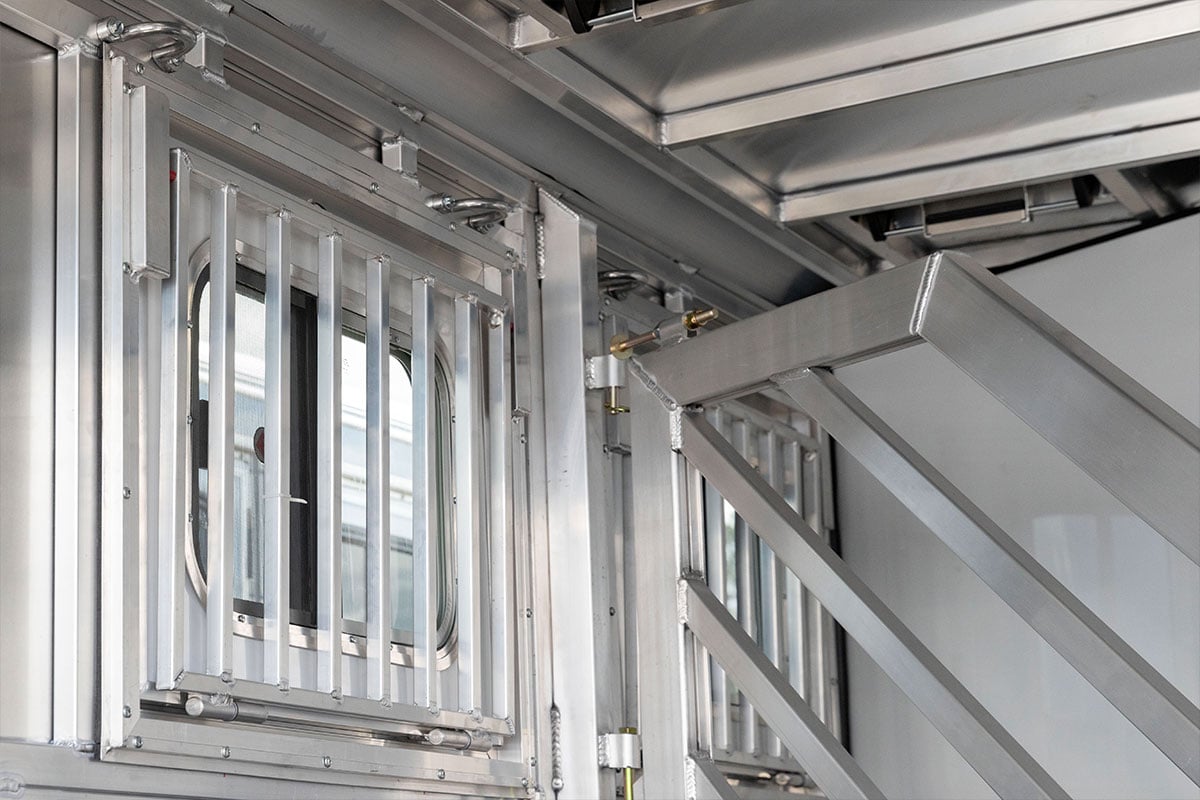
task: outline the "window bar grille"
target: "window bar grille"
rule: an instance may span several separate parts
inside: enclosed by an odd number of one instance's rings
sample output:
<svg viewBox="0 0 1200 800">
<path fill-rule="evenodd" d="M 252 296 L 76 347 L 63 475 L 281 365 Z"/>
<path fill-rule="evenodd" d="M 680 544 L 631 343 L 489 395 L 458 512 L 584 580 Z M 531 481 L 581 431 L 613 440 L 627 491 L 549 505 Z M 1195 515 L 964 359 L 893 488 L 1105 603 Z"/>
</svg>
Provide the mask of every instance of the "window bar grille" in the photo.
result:
<svg viewBox="0 0 1200 800">
<path fill-rule="evenodd" d="M 755 569 L 757 558 L 757 538 L 744 518 L 739 513 L 735 518 L 734 526 L 736 547 L 735 566 L 736 571 L 737 617 L 743 628 L 752 639 L 758 641 L 758 617 L 755 606 Z M 757 715 L 746 693 L 740 693 L 740 735 L 739 750 L 744 753 L 755 753 L 758 748 L 758 724 Z M 743 419 L 735 419 L 732 424 L 732 436 L 733 446 L 744 459 L 750 459 L 750 446 L 748 425 Z"/>
<path fill-rule="evenodd" d="M 481 709 L 481 594 L 479 584 L 479 456 L 477 438 L 479 388 L 477 374 L 479 362 L 478 307 L 474 297 L 460 297 L 455 299 L 455 385 L 454 398 L 455 504 L 458 581 L 457 613 L 459 622 L 458 631 L 459 709 L 474 714 Z"/>
<path fill-rule="evenodd" d="M 784 609 L 784 625 L 787 632 L 786 642 L 789 683 L 811 705 L 811 691 L 808 684 L 810 671 L 809 660 L 812 655 L 807 643 L 807 621 L 804 613 L 806 592 L 797 576 L 789 570 L 785 570 L 786 599 Z M 802 459 L 800 442 L 790 441 L 783 444 L 784 471 L 790 478 L 786 485 L 785 499 L 797 513 L 801 513 L 801 499 L 803 492 L 801 467 Z"/>
<path fill-rule="evenodd" d="M 183 668 L 184 646 L 183 591 L 186 580 L 184 556 L 187 532 L 187 486 L 189 471 L 187 450 L 189 355 L 187 333 L 190 276 L 189 269 L 191 161 L 185 150 L 171 149 L 171 171 L 175 175 L 171 197 L 171 273 L 162 285 L 162 329 L 161 368 L 163 379 L 160 413 L 161 452 L 160 463 L 157 646 L 155 683 L 159 689 L 172 689 Z"/>
<path fill-rule="evenodd" d="M 390 407 L 389 403 L 390 323 L 389 289 L 390 261 L 385 255 L 367 261 L 366 346 L 367 505 L 366 558 L 367 580 L 367 696 L 387 706 L 391 704 L 391 647 L 392 617 L 390 579 Z"/>
<path fill-rule="evenodd" d="M 423 277 L 413 280 L 412 297 L 413 487 L 413 593 L 414 645 L 414 702 L 418 707 L 433 708 L 438 705 L 439 688 L 437 678 L 437 531 L 439 522 L 436 456 L 437 444 L 435 390 L 435 357 L 436 326 L 433 280 Z"/>
<path fill-rule="evenodd" d="M 714 594 L 726 604 L 726 534 L 724 512 L 724 500 L 712 485 L 705 481 L 705 509 L 707 560 L 707 582 Z M 728 752 L 732 750 L 730 739 L 730 698 L 728 681 L 724 670 L 716 660 L 710 657 L 710 668 L 714 711 L 712 745 L 714 754 L 719 751 Z M 723 429 L 722 411 L 716 409 L 712 412 L 714 428 Z"/>
<path fill-rule="evenodd" d="M 512 605 L 509 601 L 510 571 L 509 566 L 513 551 L 510 503 L 508 483 L 509 467 L 509 446 L 511 409 L 508 388 L 509 318 L 502 310 L 492 310 L 489 318 L 487 387 L 489 431 L 489 480 L 490 496 L 488 529 L 490 557 L 491 665 L 491 711 L 499 719 L 514 719 L 513 634 Z"/>
<path fill-rule="evenodd" d="M 339 234 L 331 233 L 319 239 L 317 347 L 318 351 L 317 389 L 317 597 L 318 653 L 317 687 L 319 691 L 340 697 L 342 692 L 342 580 L 341 523 L 342 448 L 341 443 L 342 411 L 342 240 Z"/>
<path fill-rule="evenodd" d="M 232 681 L 232 640 L 234 536 L 234 415 L 235 383 L 234 378 L 236 269 L 235 238 L 237 187 L 227 183 L 212 192 L 212 230 L 211 234 L 209 347 L 210 351 L 208 453 L 207 610 L 207 672 L 226 681 Z"/>
<path fill-rule="evenodd" d="M 761 646 L 776 669 L 781 668 L 780 647 L 779 604 L 780 593 L 779 566 L 774 553 L 766 543 L 759 541 L 760 593 L 760 609 L 762 629 Z M 772 488 L 782 491 L 782 477 L 777 434 L 771 430 L 759 434 L 760 470 Z M 780 740 L 774 731 L 767 729 L 765 737 L 764 753 L 778 758 L 783 754 Z"/>
<path fill-rule="evenodd" d="M 290 575 L 290 421 L 291 261 L 290 255 L 291 235 L 290 214 L 284 209 L 267 217 L 266 334 L 265 502 L 264 508 L 264 682 L 285 689 L 289 686 Z"/>
</svg>

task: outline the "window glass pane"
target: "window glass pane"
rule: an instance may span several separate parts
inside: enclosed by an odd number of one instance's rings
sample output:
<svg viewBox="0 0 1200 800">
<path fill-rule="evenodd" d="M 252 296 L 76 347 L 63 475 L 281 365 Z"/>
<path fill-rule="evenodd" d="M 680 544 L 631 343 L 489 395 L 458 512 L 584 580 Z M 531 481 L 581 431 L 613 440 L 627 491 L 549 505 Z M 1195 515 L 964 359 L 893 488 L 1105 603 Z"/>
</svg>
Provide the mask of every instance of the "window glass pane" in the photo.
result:
<svg viewBox="0 0 1200 800">
<path fill-rule="evenodd" d="M 349 621 L 366 622 L 366 561 L 365 538 L 366 516 L 366 346 L 362 339 L 346 334 L 342 342 L 343 367 L 342 384 L 343 416 L 342 442 L 343 448 L 342 520 L 343 528 L 343 616 Z M 390 510 L 391 558 L 390 563 L 393 628 L 406 631 L 412 631 L 412 390 L 407 365 L 393 354 L 390 367 Z"/>
<path fill-rule="evenodd" d="M 265 307 L 261 299 L 239 291 L 235 299 L 234 430 L 234 596 L 238 599 L 261 603 L 263 599 L 263 501 L 266 469 L 254 452 L 255 432 L 264 425 L 265 345 Z M 206 402 L 209 397 L 209 358 L 208 341 L 210 296 L 206 286 L 199 303 L 198 349 L 199 357 L 198 396 Z M 203 571 L 207 574 L 207 468 L 199 470 L 199 523 L 197 527 L 197 555 Z"/>
</svg>

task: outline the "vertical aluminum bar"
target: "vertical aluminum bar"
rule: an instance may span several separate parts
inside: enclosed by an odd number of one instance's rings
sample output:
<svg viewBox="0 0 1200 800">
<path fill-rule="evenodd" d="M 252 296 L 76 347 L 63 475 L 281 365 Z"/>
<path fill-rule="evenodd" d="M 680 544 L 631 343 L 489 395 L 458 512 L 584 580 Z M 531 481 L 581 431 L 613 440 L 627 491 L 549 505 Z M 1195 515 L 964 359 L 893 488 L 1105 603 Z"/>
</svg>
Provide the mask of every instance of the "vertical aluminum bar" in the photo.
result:
<svg viewBox="0 0 1200 800">
<path fill-rule="evenodd" d="M 745 519 L 738 513 L 734 524 L 737 609 L 737 618 L 748 635 L 755 640 L 759 640 L 756 575 L 758 540 Z M 739 691 L 740 726 L 739 751 L 753 754 L 758 751 L 758 717 L 748 697 Z M 750 456 L 750 434 L 748 422 L 737 418 L 732 425 L 732 442 L 734 447 L 744 459 Z"/>
<path fill-rule="evenodd" d="M 683 460 L 673 449 L 673 428 L 679 413 L 668 410 L 657 396 L 638 379 L 630 379 L 631 441 L 638 443 L 632 450 L 636 555 L 633 574 L 638 594 L 640 729 L 643 746 L 643 796 L 650 798 L 676 798 L 686 796 L 686 760 L 693 747 L 694 736 L 690 712 L 693 701 L 687 685 L 692 666 L 686 633 L 679 615 L 678 579 L 691 566 L 686 547 L 684 524 L 686 487 Z"/>
<path fill-rule="evenodd" d="M 284 690 L 289 687 L 290 575 L 290 489 L 291 385 L 290 381 L 291 341 L 291 235 L 289 211 L 281 210 L 267 219 L 265 427 L 264 580 L 264 682 Z"/>
<path fill-rule="evenodd" d="M 479 483 L 480 455 L 477 435 L 480 420 L 478 396 L 479 390 L 477 375 L 479 355 L 478 307 L 474 298 L 457 297 L 455 301 L 455 387 L 454 396 L 455 506 L 458 582 L 457 606 L 458 632 L 459 708 L 470 713 L 481 709 L 482 664 L 481 653 L 481 607 L 479 543 Z"/>
<path fill-rule="evenodd" d="M 958 263 L 951 254 L 934 255 L 920 310 L 913 322 L 916 331 L 1048 441 L 1196 563 L 1200 565 L 1200 492 L 1200 429 L 1116 367 L 988 271 L 972 263 Z"/>
<path fill-rule="evenodd" d="M 826 725 L 832 725 L 830 713 L 831 700 L 829 664 L 826 652 L 832 647 L 825 623 L 827 614 L 814 596 L 804 586 L 801 597 L 806 657 L 805 664 L 808 672 L 805 693 L 806 699 Z M 828 541 L 827 530 L 824 524 L 821 465 L 818 450 L 803 449 L 801 469 L 802 481 L 801 505 L 799 512 L 806 522 L 824 541 Z"/>
<path fill-rule="evenodd" d="M 171 169 L 175 177 L 171 187 L 171 217 L 170 275 L 162 284 L 162 334 L 161 365 L 162 383 L 160 417 L 161 440 L 159 486 L 156 684 L 159 689 L 172 689 L 183 668 L 185 559 L 188 525 L 187 488 L 190 478 L 188 438 L 189 377 L 188 323 L 190 278 L 189 265 L 191 234 L 191 161 L 186 151 L 174 148 L 171 152 Z"/>
<path fill-rule="evenodd" d="M 704 489 L 707 562 L 706 575 L 709 587 L 717 597 L 726 603 L 726 532 L 723 499 L 713 486 L 706 481 Z M 732 752 L 730 737 L 730 718 L 731 702 L 728 681 L 723 668 L 714 659 L 710 657 L 711 679 L 713 690 L 713 751 Z M 721 413 L 718 409 L 714 413 L 714 427 L 722 427 Z"/>
<path fill-rule="evenodd" d="M 785 583 L 786 599 L 784 611 L 784 625 L 787 654 L 789 683 L 807 702 L 811 699 L 806 683 L 809 672 L 808 662 L 809 652 L 806 646 L 806 625 L 804 615 L 804 590 L 798 577 L 790 570 L 785 570 Z M 784 444 L 784 471 L 790 478 L 785 491 L 785 498 L 794 511 L 800 513 L 803 488 L 801 468 L 801 447 L 799 442 L 789 441 Z"/>
<path fill-rule="evenodd" d="M 844 739 L 841 698 L 843 689 L 839 681 L 840 658 L 838 634 L 839 626 L 832 614 L 813 597 L 812 602 L 819 620 L 820 657 L 823 674 L 822 692 L 824 697 L 822 717 L 833 734 L 840 739 Z M 818 441 L 816 450 L 812 454 L 816 486 L 814 520 L 819 526 L 813 527 L 827 544 L 831 544 L 836 526 L 836 508 L 834 492 L 832 445 L 829 434 L 818 427 L 815 433 Z"/>
<path fill-rule="evenodd" d="M 336 697 L 342 695 L 342 548 L 341 511 L 342 465 L 342 236 L 332 233 L 320 237 L 318 247 L 317 388 L 317 607 L 318 649 L 317 689 Z"/>
<path fill-rule="evenodd" d="M 681 583 L 686 587 L 687 623 L 698 640 L 706 645 L 726 666 L 746 693 L 754 696 L 772 728 L 780 732 L 787 745 L 829 798 L 883 798 L 883 794 L 774 667 L 753 640 L 738 627 L 717 598 L 700 581 L 688 580 Z"/>
<path fill-rule="evenodd" d="M 513 719 L 515 694 L 512 605 L 510 600 L 512 588 L 510 562 L 513 553 L 512 522 L 509 491 L 511 406 L 509 396 L 509 318 L 502 312 L 494 309 L 489 316 L 487 385 L 489 453 L 488 483 L 490 491 L 488 527 L 490 568 L 489 582 L 491 620 L 490 643 L 491 709 L 494 716 L 501 719 Z"/>
<path fill-rule="evenodd" d="M 390 261 L 385 255 L 367 260 L 366 344 L 367 510 L 366 516 L 367 628 L 367 697 L 387 706 L 392 702 L 391 672 L 392 610 L 390 580 L 391 543 L 390 528 L 390 360 Z"/>
<path fill-rule="evenodd" d="M 845 447 L 1007 603 L 1195 782 L 1200 783 L 1200 711 L 1179 692 L 971 501 L 830 373 L 819 369 L 780 384 L 782 388 Z"/>
<path fill-rule="evenodd" d="M 1000 796 L 1066 798 L 1066 793 L 1049 775 L 833 551 L 706 421 L 688 414 L 683 421 L 683 454 L 705 474 L 783 560 L 806 584 L 871 657 Z"/>
<path fill-rule="evenodd" d="M 413 416 L 413 589 L 414 649 L 414 704 L 420 707 L 432 708 L 438 705 L 439 688 L 437 677 L 437 624 L 438 602 L 437 534 L 440 519 L 437 500 L 435 355 L 436 327 L 432 278 L 416 278 L 412 286 L 412 362 Z"/>
<path fill-rule="evenodd" d="M 55 279 L 54 432 L 53 474 L 54 556 L 52 733 L 54 743 L 70 744 L 94 740 L 96 624 L 95 606 L 97 574 L 96 531 L 98 526 L 96 496 L 99 454 L 95 433 L 100 423 L 96 389 L 98 383 L 100 280 L 98 236 L 101 212 L 99 201 L 99 79 L 101 62 L 74 44 L 60 51 L 57 67 L 58 98 Z"/>
<path fill-rule="evenodd" d="M 129 731 L 139 718 L 139 610 L 136 603 L 139 555 L 138 507 L 132 496 L 137 477 L 137 428 L 138 293 L 125 270 L 125 232 L 127 209 L 123 198 L 127 163 L 128 102 L 124 90 L 125 59 L 118 57 L 108 59 L 103 77 L 103 175 L 101 325 L 101 508 L 100 560 L 104 565 L 104 578 L 100 583 L 101 747 L 123 747 Z"/>
<path fill-rule="evenodd" d="M 704 480 L 698 470 L 689 465 L 686 470 L 686 482 L 688 539 L 688 560 L 695 568 L 704 565 L 706 550 L 706 530 Z M 711 660 L 705 648 L 698 646 L 694 648 L 694 671 L 696 683 L 695 703 L 697 747 L 700 752 L 712 754 L 713 722 Z M 632 570 L 626 573 L 627 579 L 636 589 L 636 583 L 630 579 Z M 632 535 L 632 526 L 626 530 L 628 535 Z"/>
<path fill-rule="evenodd" d="M 236 276 L 235 241 L 237 186 L 226 184 L 212 192 L 211 235 L 209 349 L 210 355 L 208 445 L 208 477 L 207 646 L 207 673 L 232 682 L 232 641 L 234 545 L 234 381 Z"/>
<path fill-rule="evenodd" d="M 766 543 L 759 542 L 760 593 L 759 598 L 762 630 L 761 645 L 768 658 L 777 669 L 782 666 L 780 645 L 779 614 L 780 583 L 778 563 L 774 553 Z M 782 477 L 777 436 L 772 430 L 759 434 L 760 470 L 774 490 L 782 492 Z M 767 755 L 778 757 L 782 755 L 781 741 L 774 731 L 768 730 L 765 736 L 764 751 Z"/>
</svg>

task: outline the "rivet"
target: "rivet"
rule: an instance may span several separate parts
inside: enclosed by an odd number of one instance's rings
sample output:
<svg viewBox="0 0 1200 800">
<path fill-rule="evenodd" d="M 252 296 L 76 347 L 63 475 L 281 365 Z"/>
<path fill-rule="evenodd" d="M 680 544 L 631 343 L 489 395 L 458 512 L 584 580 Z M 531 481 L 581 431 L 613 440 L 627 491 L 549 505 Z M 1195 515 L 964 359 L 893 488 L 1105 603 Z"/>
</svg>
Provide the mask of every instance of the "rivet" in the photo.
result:
<svg viewBox="0 0 1200 800">
<path fill-rule="evenodd" d="M 122 708 L 122 716 L 127 719 L 132 717 L 132 712 L 130 706 L 127 705 Z"/>
<path fill-rule="evenodd" d="M 221 757 L 226 759 L 230 758 L 231 754 L 230 748 L 227 746 L 222 746 L 220 750 Z"/>
<path fill-rule="evenodd" d="M 436 704 L 431 704 L 428 709 L 431 716 L 435 716 L 435 717 L 440 715 L 440 707 Z"/>
<path fill-rule="evenodd" d="M 532 618 L 533 614 L 532 609 L 530 608 L 526 608 L 524 613 L 526 618 Z"/>
<path fill-rule="evenodd" d="M 123 262 L 123 273 L 127 275 L 132 274 L 132 269 L 131 265 L 127 262 Z"/>
<path fill-rule="evenodd" d="M 489 318 L 489 324 L 491 328 L 498 328 L 503 324 L 504 314 L 498 310 L 493 310 Z"/>
<path fill-rule="evenodd" d="M 132 744 L 135 749 L 141 749 L 143 746 L 143 741 L 142 737 L 138 736 L 134 736 L 132 740 Z"/>
<path fill-rule="evenodd" d="M 134 68 L 135 73 L 139 75 L 144 74 L 145 68 L 143 64 L 137 63 Z"/>
<path fill-rule="evenodd" d="M 380 188 L 378 182 L 372 182 L 369 187 L 370 193 L 374 194 L 378 192 Z"/>
<path fill-rule="evenodd" d="M 124 499 L 129 499 L 132 494 L 130 487 L 123 487 L 122 493 Z"/>
<path fill-rule="evenodd" d="M 448 229 L 451 231 L 455 231 L 457 227 L 455 223 L 451 222 L 450 224 L 449 222 Z"/>
<path fill-rule="evenodd" d="M 445 769 L 438 769 L 436 773 L 437 780 L 444 780 L 446 776 Z"/>
<path fill-rule="evenodd" d="M 327 769 L 331 767 L 332 761 L 331 756 L 324 756 L 322 761 L 323 767 Z"/>
<path fill-rule="evenodd" d="M 522 778 L 521 783 L 522 787 L 527 788 L 529 787 L 530 783 L 529 779 L 527 778 Z"/>
<path fill-rule="evenodd" d="M 609 612 L 610 616 L 615 616 L 616 612 L 615 607 L 610 606 L 609 608 Z"/>
<path fill-rule="evenodd" d="M 261 127 L 260 123 L 256 122 L 251 125 L 250 129 L 252 133 L 257 134 L 261 133 Z"/>
<path fill-rule="evenodd" d="M 125 94 L 132 94 L 133 89 L 132 85 L 128 83 L 123 83 L 123 90 Z"/>
</svg>

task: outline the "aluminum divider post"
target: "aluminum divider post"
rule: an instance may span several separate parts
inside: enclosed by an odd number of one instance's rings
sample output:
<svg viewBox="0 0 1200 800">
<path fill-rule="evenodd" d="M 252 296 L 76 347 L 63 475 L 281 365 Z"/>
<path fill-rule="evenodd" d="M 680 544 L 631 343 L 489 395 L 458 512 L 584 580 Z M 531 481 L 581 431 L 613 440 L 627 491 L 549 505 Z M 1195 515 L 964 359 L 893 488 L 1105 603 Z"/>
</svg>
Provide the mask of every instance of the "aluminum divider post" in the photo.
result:
<svg viewBox="0 0 1200 800">
<path fill-rule="evenodd" d="M 759 541 L 760 601 L 762 631 L 761 646 L 776 669 L 781 668 L 780 587 L 779 566 L 774 553 L 765 543 Z M 759 434 L 760 471 L 775 490 L 782 492 L 782 472 L 781 457 L 777 434 L 771 430 Z M 773 730 L 766 730 L 764 749 L 766 754 L 775 757 L 782 756 L 781 741 Z"/>
<path fill-rule="evenodd" d="M 705 481 L 704 486 L 706 541 L 706 575 L 709 587 L 722 602 L 726 602 L 726 533 L 724 515 L 724 500 L 712 485 Z M 713 712 L 713 726 L 712 745 L 715 758 L 718 752 L 732 753 L 730 737 L 730 696 L 728 680 L 722 667 L 710 656 Z M 721 410 L 713 410 L 713 424 L 719 428 L 721 423 Z"/>
<path fill-rule="evenodd" d="M 212 191 L 209 348 L 210 356 L 208 443 L 208 521 L 207 602 L 206 606 L 207 648 L 206 666 L 208 674 L 232 683 L 232 646 L 234 530 L 234 449 L 236 260 L 235 255 L 237 186 L 226 184 Z"/>
<path fill-rule="evenodd" d="M 811 705 L 811 691 L 808 686 L 811 653 L 807 645 L 807 628 L 804 610 L 804 590 L 798 577 L 790 570 L 784 569 L 785 583 L 784 628 L 787 633 L 786 639 L 788 675 L 790 685 Z M 803 490 L 801 468 L 801 446 L 799 442 L 785 442 L 783 457 L 785 474 L 791 476 L 785 490 L 785 498 L 790 506 L 799 513 L 801 509 L 801 499 Z"/>
<path fill-rule="evenodd" d="M 752 639 L 759 641 L 757 599 L 759 595 L 757 579 L 759 541 L 741 513 L 734 517 L 737 617 L 743 628 Z M 740 725 L 739 730 L 739 750 L 744 753 L 755 754 L 759 751 L 759 732 L 758 717 L 747 695 L 739 692 Z M 751 446 L 748 423 L 741 419 L 735 419 L 732 424 L 732 444 L 743 458 L 748 458 Z"/>
<path fill-rule="evenodd" d="M 289 688 L 290 628 L 291 503 L 290 490 L 291 387 L 290 383 L 291 349 L 291 239 L 290 214 L 284 209 L 267 216 L 265 411 L 264 581 L 263 598 L 264 682 L 285 691 Z"/>
<path fill-rule="evenodd" d="M 367 508 L 366 518 L 367 626 L 367 697 L 386 707 L 392 704 L 391 667 L 392 614 L 390 561 L 391 547 L 390 522 L 390 360 L 390 260 L 384 255 L 367 260 L 366 346 Z"/>
<path fill-rule="evenodd" d="M 1196 783 L 1200 783 L 1200 711 L 971 501 L 827 370 L 807 370 L 780 381 L 779 385 L 910 510 L 1093 685 Z"/>
<path fill-rule="evenodd" d="M 342 697 L 342 591 L 341 510 L 342 494 L 342 238 L 337 232 L 320 236 L 318 244 L 317 392 L 317 624 L 318 630 L 317 689 L 336 698 Z"/>
<path fill-rule="evenodd" d="M 642 795 L 647 800 L 672 800 L 686 796 L 688 760 L 696 738 L 692 716 L 691 659 L 680 614 L 678 580 L 693 567 L 687 548 L 684 461 L 673 448 L 673 428 L 678 422 L 678 412 L 670 410 L 640 379 L 630 379 L 630 393 L 636 556 L 633 575 L 637 585 L 638 673 L 643 766 Z"/>
<path fill-rule="evenodd" d="M 413 531 L 414 705 L 434 710 L 438 708 L 439 689 L 437 677 L 437 535 L 440 520 L 437 503 L 435 353 L 436 329 L 433 280 L 423 277 L 413 280 L 412 302 L 413 470 Z"/>
<path fill-rule="evenodd" d="M 503 310 L 493 309 L 489 314 L 487 335 L 488 351 L 487 376 L 489 487 L 488 513 L 490 618 L 490 699 L 492 716 L 512 722 L 515 714 L 514 647 L 514 624 L 510 597 L 513 553 L 512 516 L 509 486 L 510 463 L 511 409 L 509 390 L 509 317 Z"/>
<path fill-rule="evenodd" d="M 458 676 L 458 705 L 460 710 L 475 715 L 482 714 L 482 653 L 480 543 L 480 443 L 479 382 L 480 340 L 478 304 L 474 297 L 455 297 L 455 388 L 454 395 L 455 509 L 457 554 Z"/>
<path fill-rule="evenodd" d="M 160 408 L 160 448 L 158 539 L 158 576 L 156 611 L 157 627 L 155 686 L 161 690 L 173 689 L 183 668 L 184 648 L 184 588 L 186 584 L 185 559 L 188 531 L 187 487 L 190 479 L 191 457 L 188 445 L 189 371 L 188 324 L 190 279 L 191 161 L 185 150 L 171 149 L 171 169 L 175 176 L 171 189 L 171 274 L 162 284 L 162 329 L 161 368 L 163 385 Z"/>
<path fill-rule="evenodd" d="M 704 419 L 688 414 L 683 419 L 683 454 L 709 479 L 783 561 L 804 583 L 964 758 L 1000 796 L 1067 798 L 1065 791 L 1048 774 L 834 552 L 731 446 Z"/>
</svg>

